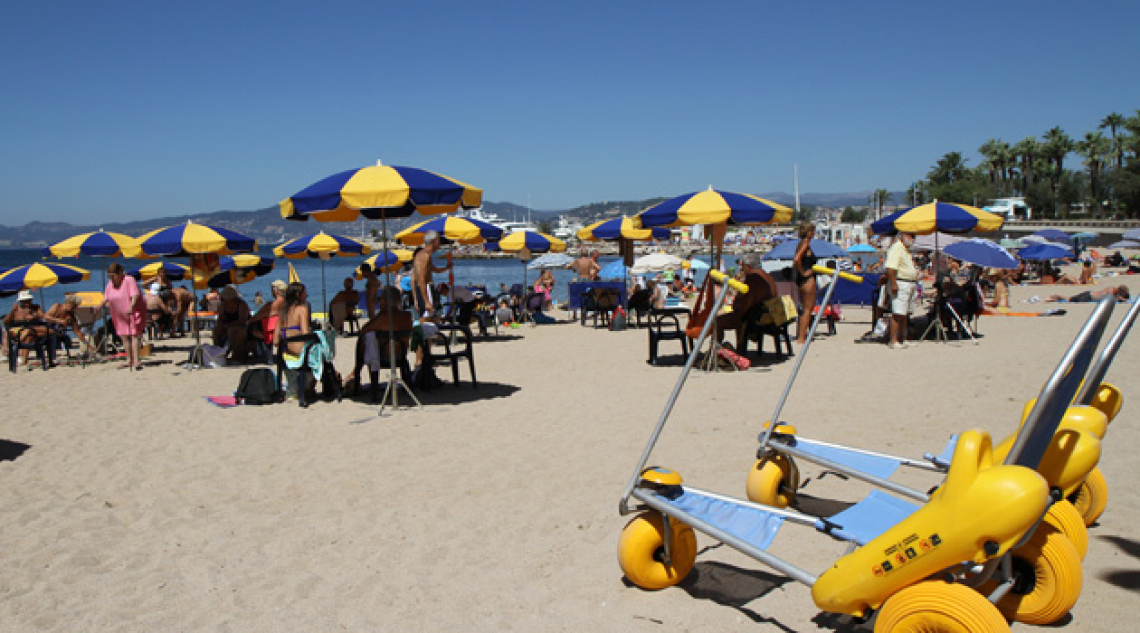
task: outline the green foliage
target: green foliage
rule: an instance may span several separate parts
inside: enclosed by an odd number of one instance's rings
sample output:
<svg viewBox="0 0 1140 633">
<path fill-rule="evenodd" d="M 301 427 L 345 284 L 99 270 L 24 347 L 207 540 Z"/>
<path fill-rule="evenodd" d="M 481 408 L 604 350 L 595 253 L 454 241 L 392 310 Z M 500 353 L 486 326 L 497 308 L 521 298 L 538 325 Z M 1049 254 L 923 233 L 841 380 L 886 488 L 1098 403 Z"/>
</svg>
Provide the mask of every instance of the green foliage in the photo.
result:
<svg viewBox="0 0 1140 633">
<path fill-rule="evenodd" d="M 856 224 L 862 223 L 866 219 L 867 213 L 867 209 L 857 210 L 850 206 L 846 206 L 842 212 L 840 218 L 840 222 Z"/>
</svg>

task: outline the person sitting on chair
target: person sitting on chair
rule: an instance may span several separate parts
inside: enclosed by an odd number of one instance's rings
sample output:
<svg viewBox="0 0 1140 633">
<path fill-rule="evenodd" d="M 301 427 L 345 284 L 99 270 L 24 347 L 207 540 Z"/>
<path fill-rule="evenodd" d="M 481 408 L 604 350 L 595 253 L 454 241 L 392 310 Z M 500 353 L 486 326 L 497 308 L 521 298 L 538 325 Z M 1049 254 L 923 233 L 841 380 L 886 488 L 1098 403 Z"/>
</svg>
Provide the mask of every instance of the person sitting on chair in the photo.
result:
<svg viewBox="0 0 1140 633">
<path fill-rule="evenodd" d="M 992 298 L 985 303 L 988 308 L 1006 309 L 1010 308 L 1010 298 L 1009 289 L 1006 280 L 1008 276 L 1007 272 L 997 269 L 991 269 L 987 277 L 993 285 L 993 291 Z"/>
<path fill-rule="evenodd" d="M 738 263 L 739 267 L 738 278 L 748 286 L 748 292 L 739 292 L 733 300 L 731 312 L 717 316 L 716 325 L 722 337 L 727 331 L 731 330 L 735 332 L 736 348 L 742 348 L 743 322 L 745 317 L 753 306 L 777 296 L 775 280 L 765 271 L 761 267 L 759 254 L 749 253 L 741 258 Z"/>
<path fill-rule="evenodd" d="M 330 302 L 330 307 L 331 323 L 334 329 L 339 333 L 343 333 L 345 322 L 356 322 L 355 311 L 360 299 L 360 295 L 353 287 L 353 280 L 350 276 L 344 279 L 344 289 L 337 293 Z M 344 306 L 344 314 L 339 314 L 331 308 L 331 306 L 340 304 Z"/>
<path fill-rule="evenodd" d="M 18 343 L 31 343 L 48 336 L 48 329 L 46 316 L 41 307 L 33 302 L 33 294 L 27 290 L 21 290 L 17 296 L 17 300 L 6 317 L 4 317 L 4 323 L 11 336 L 17 337 Z M 19 365 L 26 365 L 29 349 L 20 349 Z"/>
<path fill-rule="evenodd" d="M 248 355 L 247 342 L 247 327 L 250 317 L 250 312 L 248 306 L 240 297 L 236 289 L 232 285 L 228 285 L 221 291 L 221 304 L 218 311 L 217 324 L 212 333 L 213 343 L 217 346 L 229 345 L 229 358 L 236 363 L 245 363 Z"/>
<path fill-rule="evenodd" d="M 78 295 L 67 295 L 64 302 L 54 304 L 49 308 L 44 319 L 53 327 L 60 330 L 70 327 L 76 334 L 82 347 L 87 345 L 87 339 L 81 328 L 76 315 L 76 311 L 82 301 Z M 54 350 L 51 350 L 50 356 L 54 356 Z"/>
<path fill-rule="evenodd" d="M 164 330 L 170 333 L 172 322 L 172 314 L 168 305 L 162 299 L 160 295 L 162 291 L 161 284 L 156 281 L 150 287 L 144 298 L 147 313 L 149 321 L 155 325 L 155 334 L 157 338 Z"/>
<path fill-rule="evenodd" d="M 378 344 L 376 352 L 382 358 L 387 358 L 389 353 L 387 338 L 389 331 L 394 335 L 392 339 L 394 359 L 406 358 L 409 342 L 414 325 L 411 313 L 402 307 L 403 300 L 402 291 L 393 286 L 386 286 L 379 294 L 376 315 L 364 324 L 360 329 L 357 344 L 356 365 L 348 378 L 349 383 L 360 385 L 360 373 L 367 356 L 368 334 L 372 332 L 378 342 L 383 338 L 384 342 Z"/>
</svg>

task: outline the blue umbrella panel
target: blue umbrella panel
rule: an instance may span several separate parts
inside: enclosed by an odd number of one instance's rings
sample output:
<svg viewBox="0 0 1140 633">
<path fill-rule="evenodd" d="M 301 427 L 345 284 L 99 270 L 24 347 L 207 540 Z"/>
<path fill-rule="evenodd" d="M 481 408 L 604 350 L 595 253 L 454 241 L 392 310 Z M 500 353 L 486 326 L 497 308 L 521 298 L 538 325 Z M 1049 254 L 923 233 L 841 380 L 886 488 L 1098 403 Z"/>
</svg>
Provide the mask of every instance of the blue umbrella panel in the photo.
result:
<svg viewBox="0 0 1140 633">
<path fill-rule="evenodd" d="M 818 258 L 839 258 L 848 257 L 848 253 L 834 243 L 823 240 L 813 239 L 810 242 L 810 247 L 814 255 Z M 801 240 L 789 240 L 780 244 L 764 255 L 763 260 L 793 260 Z"/>
<path fill-rule="evenodd" d="M 989 240 L 976 238 L 965 240 L 949 245 L 943 249 L 944 253 L 962 261 L 988 268 L 1013 269 L 1018 266 L 1017 260 L 1003 248 L 999 245 Z"/>
</svg>

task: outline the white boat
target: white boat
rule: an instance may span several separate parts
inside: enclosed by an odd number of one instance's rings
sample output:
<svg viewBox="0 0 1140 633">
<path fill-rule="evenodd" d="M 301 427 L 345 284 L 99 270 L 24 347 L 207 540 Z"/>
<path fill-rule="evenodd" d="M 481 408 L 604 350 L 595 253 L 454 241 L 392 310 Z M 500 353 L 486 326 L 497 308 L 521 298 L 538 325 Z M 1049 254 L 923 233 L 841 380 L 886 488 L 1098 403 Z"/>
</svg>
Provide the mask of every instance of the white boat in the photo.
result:
<svg viewBox="0 0 1140 633">
<path fill-rule="evenodd" d="M 566 216 L 559 216 L 558 225 L 553 231 L 553 236 L 563 240 L 575 238 L 578 231 L 583 227 L 581 223 L 567 221 Z"/>
</svg>

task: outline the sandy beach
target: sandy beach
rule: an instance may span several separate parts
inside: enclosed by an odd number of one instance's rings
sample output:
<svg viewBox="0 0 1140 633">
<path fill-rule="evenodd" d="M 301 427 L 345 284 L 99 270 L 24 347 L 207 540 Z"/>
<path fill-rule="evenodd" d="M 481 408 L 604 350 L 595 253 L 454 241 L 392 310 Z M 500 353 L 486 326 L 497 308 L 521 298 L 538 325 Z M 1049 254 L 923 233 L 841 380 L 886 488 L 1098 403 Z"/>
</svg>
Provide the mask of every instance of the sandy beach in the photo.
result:
<svg viewBox="0 0 1140 633">
<path fill-rule="evenodd" d="M 626 584 L 616 561 L 617 538 L 627 520 L 616 511 L 619 498 L 681 369 L 678 343 L 662 343 L 667 366 L 648 366 L 645 331 L 608 332 L 568 323 L 508 330 L 495 340 L 476 342 L 477 390 L 463 366 L 460 383 L 423 394 L 424 407 L 383 417 L 363 401 L 217 409 L 204 396 L 233 394 L 242 368 L 184 371 L 187 341 L 158 341 L 153 365 L 135 374 L 109 364 L 7 374 L 0 398 L 5 461 L 0 461 L 0 628 L 11 631 L 552 631 L 778 631 L 861 630 L 818 612 L 806 588 L 701 535 L 696 569 L 681 586 L 650 593 Z M 1015 430 L 1023 405 L 1041 387 L 1091 310 L 1093 304 L 1024 303 L 1029 297 L 1085 290 L 1075 286 L 1014 286 L 1014 310 L 1067 309 L 1063 317 L 982 317 L 979 342 L 919 343 L 904 351 L 852 342 L 870 328 L 869 309 L 847 308 L 837 334 L 813 344 L 783 415 L 806 436 L 914 456 L 941 448 L 951 433 L 977 426 L 1001 438 Z M 790 359 L 739 373 L 693 374 L 650 461 L 679 471 L 694 485 L 742 497 L 760 426 L 770 415 L 794 363 Z M 1140 603 L 1139 493 L 1132 448 L 1140 443 L 1140 428 L 1135 423 L 1140 346 L 1135 334 L 1124 346 L 1107 378 L 1125 392 L 1125 408 L 1109 430 L 1100 466 L 1111 488 L 1108 509 L 1091 531 L 1082 595 L 1064 630 L 1127 631 Z M 819 574 L 844 551 L 843 545 L 810 530 L 785 526 L 772 550 Z M 804 466 L 812 496 L 855 500 L 868 488 Z M 1136 277 L 1106 277 L 1095 288 L 1122 283 L 1140 293 Z M 351 338 L 336 359 L 342 375 L 351 368 Z M 1128 307 L 1120 304 L 1109 327 L 1115 328 Z"/>
</svg>

